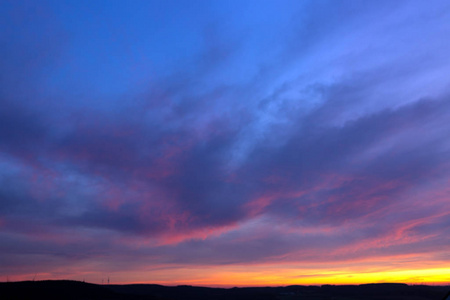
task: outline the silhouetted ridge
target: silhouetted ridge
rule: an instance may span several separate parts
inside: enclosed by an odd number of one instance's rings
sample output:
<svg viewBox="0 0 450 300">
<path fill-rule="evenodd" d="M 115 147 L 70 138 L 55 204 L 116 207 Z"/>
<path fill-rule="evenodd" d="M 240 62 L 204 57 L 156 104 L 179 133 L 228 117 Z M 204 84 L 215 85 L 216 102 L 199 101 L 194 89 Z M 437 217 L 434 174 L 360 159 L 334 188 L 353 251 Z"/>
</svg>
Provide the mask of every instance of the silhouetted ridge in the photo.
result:
<svg viewBox="0 0 450 300">
<path fill-rule="evenodd" d="M 158 298 L 148 295 L 144 297 L 132 297 L 115 292 L 103 286 L 94 284 L 75 281 L 62 280 L 50 281 L 30 281 L 16 282 L 0 283 L 0 298 L 3 300 L 59 300 L 102 300 L 106 299 L 111 300 L 123 300 L 127 299 L 132 300 L 145 300 L 143 299 L 153 300 Z"/>
<path fill-rule="evenodd" d="M 409 286 L 405 284 L 381 284 L 341 285 L 305 286 L 296 285 L 281 287 L 214 288 L 200 287 L 182 285 L 173 287 L 151 284 L 111 285 L 99 285 L 81 282 L 80 281 L 33 281 L 0 283 L 0 300 L 52 300 L 56 299 L 71 300 L 205 300 L 332 300 L 448 300 L 450 286 L 433 286 L 417 285 Z"/>
<path fill-rule="evenodd" d="M 442 300 L 444 296 L 450 288 L 447 286 L 410 286 L 406 284 L 388 283 L 380 284 L 348 285 L 339 286 L 335 285 L 313 286 L 307 286 L 295 285 L 283 287 L 258 287 L 236 288 L 224 289 L 226 288 L 210 288 L 186 286 L 180 286 L 172 287 L 153 285 L 111 285 L 107 287 L 115 291 L 127 294 L 144 295 L 150 294 L 165 298 L 176 300 L 223 300 L 227 299 L 238 300 L 257 300 L 261 299 L 298 300 L 368 300 Z"/>
</svg>

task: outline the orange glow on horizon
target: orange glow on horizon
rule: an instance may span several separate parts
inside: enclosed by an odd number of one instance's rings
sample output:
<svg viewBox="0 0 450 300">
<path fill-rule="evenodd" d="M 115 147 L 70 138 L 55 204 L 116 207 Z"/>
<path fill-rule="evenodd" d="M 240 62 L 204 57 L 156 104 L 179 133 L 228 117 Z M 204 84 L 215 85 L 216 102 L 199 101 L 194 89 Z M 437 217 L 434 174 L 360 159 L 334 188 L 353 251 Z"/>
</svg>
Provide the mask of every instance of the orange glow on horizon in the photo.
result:
<svg viewBox="0 0 450 300">
<path fill-rule="evenodd" d="M 261 272 L 253 271 L 231 272 L 218 272 L 207 278 L 183 279 L 175 281 L 141 282 L 142 283 L 155 283 L 165 285 L 187 285 L 217 287 L 234 287 L 257 286 L 276 286 L 299 285 L 322 285 L 326 284 L 341 285 L 353 285 L 371 283 L 395 283 L 418 284 L 429 284 L 450 285 L 450 268 L 438 268 L 434 269 L 408 270 L 402 270 L 368 273 L 350 273 L 346 271 L 328 270 L 304 270 L 306 275 L 299 275 L 299 270 L 278 270 L 275 272 Z"/>
<path fill-rule="evenodd" d="M 354 266 L 347 267 L 341 266 L 334 266 L 330 268 L 318 267 L 303 268 L 287 265 L 282 266 L 270 265 L 211 266 L 160 268 L 147 271 L 107 272 L 100 273 L 96 272 L 80 272 L 74 275 L 60 273 L 56 274 L 49 273 L 25 274 L 9 276 L 8 281 L 32 280 L 36 275 L 36 280 L 59 279 L 66 279 L 90 282 L 98 284 L 105 283 L 106 278 L 111 278 L 111 284 L 130 284 L 134 283 L 147 284 L 158 284 L 170 286 L 185 285 L 216 287 L 276 286 L 301 285 L 322 285 L 326 284 L 339 285 L 354 285 L 372 283 L 395 283 L 441 285 L 450 285 L 450 266 L 436 265 L 421 268 L 417 266 L 410 269 L 380 267 Z"/>
</svg>

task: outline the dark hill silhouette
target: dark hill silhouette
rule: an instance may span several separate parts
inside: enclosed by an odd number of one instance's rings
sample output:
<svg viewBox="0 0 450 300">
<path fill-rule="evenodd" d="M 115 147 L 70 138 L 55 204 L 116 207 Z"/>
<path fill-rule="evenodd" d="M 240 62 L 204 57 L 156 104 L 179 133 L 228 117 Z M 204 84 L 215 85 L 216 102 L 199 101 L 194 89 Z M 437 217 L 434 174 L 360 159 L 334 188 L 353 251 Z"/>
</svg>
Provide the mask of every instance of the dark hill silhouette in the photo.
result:
<svg viewBox="0 0 450 300">
<path fill-rule="evenodd" d="M 74 300 L 130 300 L 156 300 L 160 298 L 149 295 L 143 296 L 124 295 L 113 291 L 112 290 L 99 285 L 75 281 L 61 280 L 59 281 L 30 281 L 16 282 L 0 283 L 0 299 L 5 300 Z"/>
<path fill-rule="evenodd" d="M 449 296 L 450 286 L 437 286 L 394 284 L 373 284 L 337 286 L 333 285 L 315 286 L 301 286 L 297 285 L 282 287 L 264 287 L 242 288 L 213 288 L 186 286 L 179 286 L 173 287 L 148 284 L 114 285 L 99 285 L 81 282 L 65 280 L 61 281 L 32 281 L 0 283 L 0 300 L 52 300 L 57 299 L 80 300 L 192 300 L 297 300 L 433 300 L 450 300 Z"/>
</svg>

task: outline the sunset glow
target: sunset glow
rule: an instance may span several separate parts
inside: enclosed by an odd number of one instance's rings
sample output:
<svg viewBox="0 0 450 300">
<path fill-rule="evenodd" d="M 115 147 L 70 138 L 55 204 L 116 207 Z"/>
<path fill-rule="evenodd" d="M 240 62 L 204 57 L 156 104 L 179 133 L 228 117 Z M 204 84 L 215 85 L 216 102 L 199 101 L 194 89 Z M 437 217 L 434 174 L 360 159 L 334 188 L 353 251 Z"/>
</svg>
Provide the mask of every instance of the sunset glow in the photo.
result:
<svg viewBox="0 0 450 300">
<path fill-rule="evenodd" d="M 98 283 L 144 283 L 227 287 L 381 283 L 450 284 L 450 2 L 442 0 L 420 1 L 319 1 L 222 1 L 190 0 L 168 1 L 0 0 L 0 281 L 70 279 Z"/>
</svg>

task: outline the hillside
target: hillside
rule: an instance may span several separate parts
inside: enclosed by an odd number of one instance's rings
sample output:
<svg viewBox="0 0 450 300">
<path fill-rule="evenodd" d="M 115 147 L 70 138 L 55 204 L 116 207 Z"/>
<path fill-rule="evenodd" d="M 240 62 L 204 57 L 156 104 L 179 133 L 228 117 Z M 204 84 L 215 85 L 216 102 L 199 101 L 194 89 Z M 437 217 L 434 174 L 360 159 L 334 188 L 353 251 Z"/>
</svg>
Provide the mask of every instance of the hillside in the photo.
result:
<svg viewBox="0 0 450 300">
<path fill-rule="evenodd" d="M 212 300 L 295 300 L 407 300 L 442 300 L 446 298 L 446 294 L 450 291 L 450 286 L 433 286 L 417 285 L 411 286 L 404 284 L 376 284 L 341 286 L 328 285 L 320 286 L 255 287 L 251 288 L 213 288 L 186 286 L 178 286 L 174 287 L 146 284 L 124 285 L 102 285 L 73 281 L 26 281 L 19 282 L 0 283 L 0 296 L 2 300 L 32 300 L 39 299 L 52 300 L 56 299 L 79 300 Z"/>
</svg>

